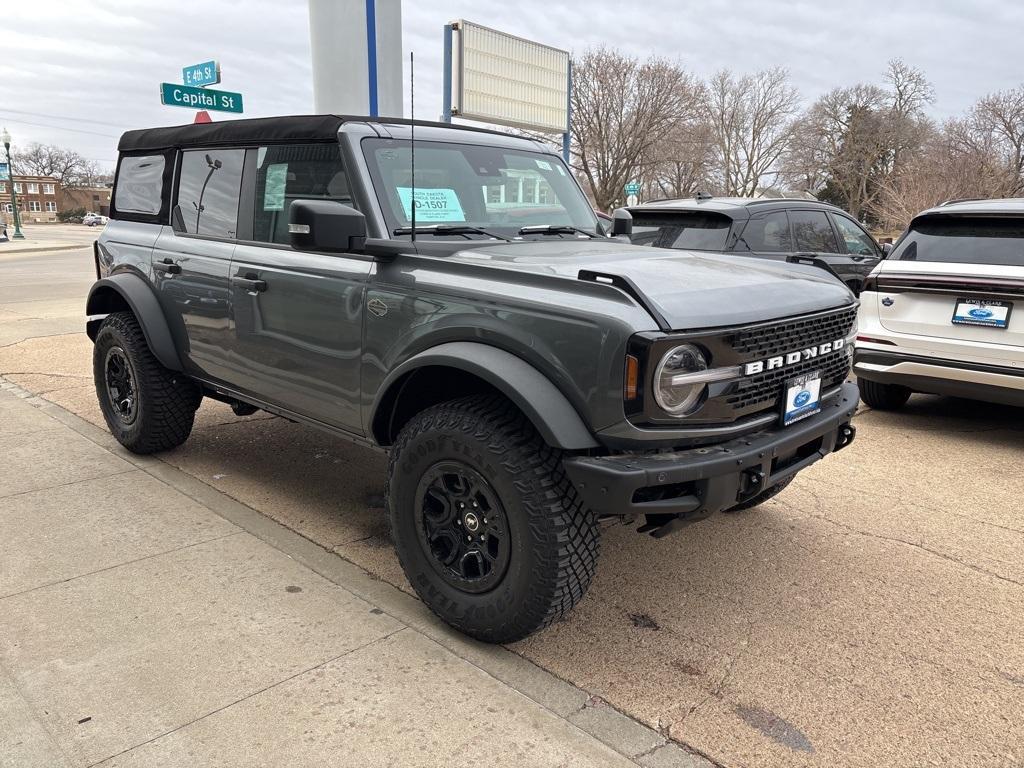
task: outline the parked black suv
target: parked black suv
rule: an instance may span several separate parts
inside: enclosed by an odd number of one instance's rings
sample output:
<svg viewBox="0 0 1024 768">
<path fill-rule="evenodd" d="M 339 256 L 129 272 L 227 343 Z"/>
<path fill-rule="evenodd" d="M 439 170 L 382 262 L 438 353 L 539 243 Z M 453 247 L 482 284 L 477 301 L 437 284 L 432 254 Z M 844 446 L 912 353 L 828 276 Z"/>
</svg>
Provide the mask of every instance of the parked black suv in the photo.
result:
<svg viewBox="0 0 1024 768">
<path fill-rule="evenodd" d="M 810 200 L 777 198 L 720 198 L 704 195 L 696 198 L 658 201 L 627 208 L 632 217 L 631 240 L 637 244 L 676 249 L 725 252 L 753 257 L 827 266 L 857 295 L 860 291 L 866 277 L 883 256 L 882 249 L 864 228 L 838 207 Z"/>
<path fill-rule="evenodd" d="M 847 288 L 817 268 L 761 262 L 740 270 L 732 257 L 644 248 L 608 239 L 569 168 L 543 144 L 505 134 L 422 122 L 415 124 L 415 172 L 412 149 L 413 127 L 408 121 L 324 115 L 232 121 L 128 132 L 120 141 L 111 217 L 96 246 L 96 281 L 87 301 L 97 395 L 107 424 L 121 444 L 140 454 L 169 449 L 186 441 L 202 398 L 226 401 L 241 415 L 260 409 L 390 452 L 386 497 L 395 547 L 411 586 L 442 619 L 482 640 L 509 642 L 564 616 L 585 592 L 596 568 L 600 519 L 642 520 L 641 530 L 660 535 L 718 511 L 752 507 L 781 491 L 798 471 L 852 441 L 857 388 L 847 382 L 857 305 Z"/>
</svg>

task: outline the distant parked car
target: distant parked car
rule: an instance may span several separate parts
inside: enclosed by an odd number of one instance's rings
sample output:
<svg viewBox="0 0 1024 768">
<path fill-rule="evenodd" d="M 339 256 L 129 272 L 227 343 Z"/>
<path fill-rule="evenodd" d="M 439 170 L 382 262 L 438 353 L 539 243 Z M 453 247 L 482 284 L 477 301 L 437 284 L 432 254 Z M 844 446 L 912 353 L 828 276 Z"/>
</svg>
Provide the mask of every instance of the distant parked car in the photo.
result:
<svg viewBox="0 0 1024 768">
<path fill-rule="evenodd" d="M 106 225 L 108 222 L 108 217 L 102 215 L 97 213 L 90 212 L 85 215 L 82 220 L 82 223 L 88 226 Z"/>
<path fill-rule="evenodd" d="M 1020 406 L 1024 403 L 1024 199 L 953 201 L 918 214 L 887 258 L 869 276 L 861 298 L 854 367 L 863 401 L 875 409 L 893 410 L 903 406 L 914 391 Z"/>
<path fill-rule="evenodd" d="M 882 249 L 864 228 L 838 207 L 811 200 L 795 199 L 734 198 L 699 195 L 695 198 L 658 201 L 627 208 L 632 217 L 631 241 L 635 244 L 686 250 L 726 252 L 750 257 L 826 266 L 856 294 L 860 293 L 865 278 L 884 256 Z"/>
</svg>

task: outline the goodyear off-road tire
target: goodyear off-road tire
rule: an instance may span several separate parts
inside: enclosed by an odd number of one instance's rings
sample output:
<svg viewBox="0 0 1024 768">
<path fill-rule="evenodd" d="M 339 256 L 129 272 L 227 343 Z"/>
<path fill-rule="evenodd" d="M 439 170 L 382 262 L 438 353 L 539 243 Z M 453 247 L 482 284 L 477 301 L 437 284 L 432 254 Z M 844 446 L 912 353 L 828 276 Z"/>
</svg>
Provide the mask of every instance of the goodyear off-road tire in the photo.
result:
<svg viewBox="0 0 1024 768">
<path fill-rule="evenodd" d="M 724 511 L 728 513 L 734 513 L 754 508 L 776 496 L 788 487 L 794 478 L 794 476 L 780 482 L 770 487 L 765 491 L 753 498 L 732 507 Z"/>
<path fill-rule="evenodd" d="M 858 377 L 857 382 L 861 399 L 872 408 L 879 410 L 897 410 L 907 403 L 912 391 L 900 385 L 884 384 L 863 379 Z"/>
<path fill-rule="evenodd" d="M 149 349 L 143 333 L 135 317 L 129 311 L 108 315 L 96 335 L 93 353 L 94 380 L 100 407 L 110 431 L 123 446 L 136 454 L 147 454 L 172 448 L 182 444 L 190 434 L 201 395 L 197 386 L 183 374 L 170 371 L 160 364 Z"/>
<path fill-rule="evenodd" d="M 498 395 L 471 396 L 444 403 L 421 412 L 403 428 L 391 452 L 386 491 L 392 535 L 403 570 L 419 596 L 443 620 L 468 635 L 489 643 L 515 642 L 565 616 L 584 595 L 594 574 L 599 548 L 599 531 L 594 514 L 584 507 L 564 473 L 560 452 L 546 445 L 517 407 Z"/>
</svg>

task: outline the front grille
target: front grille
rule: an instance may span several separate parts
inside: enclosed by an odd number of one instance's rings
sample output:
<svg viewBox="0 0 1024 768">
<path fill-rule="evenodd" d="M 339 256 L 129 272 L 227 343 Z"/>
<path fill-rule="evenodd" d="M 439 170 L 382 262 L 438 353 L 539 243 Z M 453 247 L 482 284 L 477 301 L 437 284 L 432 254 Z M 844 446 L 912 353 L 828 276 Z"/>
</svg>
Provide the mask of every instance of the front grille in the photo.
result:
<svg viewBox="0 0 1024 768">
<path fill-rule="evenodd" d="M 797 319 L 738 331 L 724 339 L 743 361 L 765 358 L 839 339 L 846 339 L 853 330 L 857 315 L 856 306 L 838 312 Z"/>
<path fill-rule="evenodd" d="M 783 395 L 783 387 L 786 380 L 819 369 L 822 374 L 821 390 L 822 394 L 840 385 L 845 379 L 849 372 L 852 347 L 845 347 L 839 352 L 759 374 L 741 380 L 734 391 L 726 399 L 738 416 L 772 407 L 780 407 Z"/>
</svg>

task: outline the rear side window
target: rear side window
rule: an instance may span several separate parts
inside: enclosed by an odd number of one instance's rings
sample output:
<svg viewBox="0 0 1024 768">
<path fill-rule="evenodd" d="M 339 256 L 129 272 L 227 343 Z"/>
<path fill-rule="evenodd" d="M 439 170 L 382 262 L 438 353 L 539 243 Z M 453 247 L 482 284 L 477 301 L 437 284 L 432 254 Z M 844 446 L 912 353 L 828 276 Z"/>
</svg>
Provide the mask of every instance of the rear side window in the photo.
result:
<svg viewBox="0 0 1024 768">
<path fill-rule="evenodd" d="M 631 240 L 634 244 L 676 249 L 711 251 L 725 251 L 732 220 L 725 216 L 700 212 L 693 213 L 661 214 L 650 214 L 638 213 L 634 214 Z"/>
<path fill-rule="evenodd" d="M 916 224 L 889 257 L 895 260 L 998 265 L 1024 267 L 1024 219 L 968 218 L 937 218 L 931 221 L 926 220 Z"/>
<path fill-rule="evenodd" d="M 257 151 L 256 193 L 254 203 L 253 237 L 256 241 L 287 244 L 289 240 L 288 228 L 289 208 L 292 202 L 299 199 L 314 199 L 329 200 L 349 205 L 353 204 L 348 178 L 344 168 L 338 143 L 259 147 Z"/>
<path fill-rule="evenodd" d="M 187 151 L 183 153 L 178 188 L 177 203 L 184 232 L 216 237 L 236 238 L 240 189 L 244 157 L 244 149 L 212 149 Z"/>
<path fill-rule="evenodd" d="M 769 252 L 786 253 L 794 251 L 788 218 L 785 211 L 780 211 L 752 219 L 748 222 L 737 244 L 738 250 L 747 250 L 755 252 Z"/>
<path fill-rule="evenodd" d="M 163 184 L 165 168 L 165 159 L 163 155 L 149 155 L 145 156 L 126 156 L 121 159 L 114 193 L 116 208 L 119 213 L 149 215 L 154 216 L 159 215 L 163 206 Z"/>
<path fill-rule="evenodd" d="M 839 251 L 835 236 L 825 211 L 796 210 L 789 213 L 791 223 L 797 251 L 825 253 L 838 253 Z"/>
</svg>

